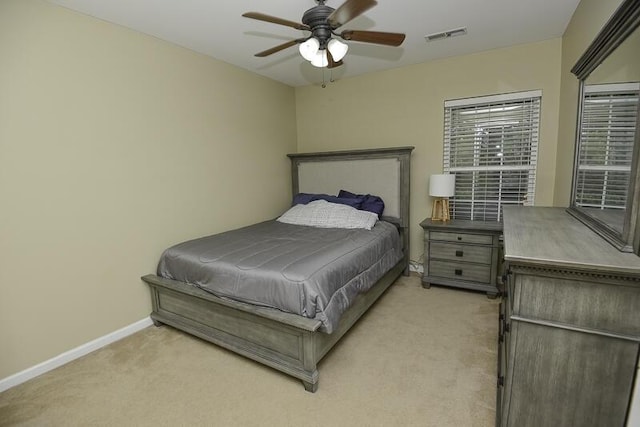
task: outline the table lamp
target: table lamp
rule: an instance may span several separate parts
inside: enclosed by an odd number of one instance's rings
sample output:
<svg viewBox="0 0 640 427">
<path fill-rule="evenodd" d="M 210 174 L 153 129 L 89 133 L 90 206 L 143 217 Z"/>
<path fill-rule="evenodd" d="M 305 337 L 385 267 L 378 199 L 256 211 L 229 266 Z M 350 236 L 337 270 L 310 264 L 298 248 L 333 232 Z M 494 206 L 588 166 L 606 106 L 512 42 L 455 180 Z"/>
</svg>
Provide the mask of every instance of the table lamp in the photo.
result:
<svg viewBox="0 0 640 427">
<path fill-rule="evenodd" d="M 455 185 L 455 174 L 435 174 L 430 176 L 429 191 L 429 196 L 436 198 L 433 200 L 432 221 L 450 221 L 449 202 L 448 198 L 454 195 Z"/>
</svg>

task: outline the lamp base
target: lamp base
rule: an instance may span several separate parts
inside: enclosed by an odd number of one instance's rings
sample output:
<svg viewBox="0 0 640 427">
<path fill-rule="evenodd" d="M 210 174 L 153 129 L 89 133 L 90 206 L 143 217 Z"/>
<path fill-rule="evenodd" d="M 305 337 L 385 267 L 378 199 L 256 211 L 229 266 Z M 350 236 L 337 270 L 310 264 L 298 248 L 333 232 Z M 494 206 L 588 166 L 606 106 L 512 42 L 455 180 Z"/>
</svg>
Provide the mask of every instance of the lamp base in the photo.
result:
<svg viewBox="0 0 640 427">
<path fill-rule="evenodd" d="M 432 217 L 432 221 L 445 221 L 445 222 L 450 220 L 449 207 L 449 200 L 446 198 L 438 198 L 433 200 Z"/>
</svg>

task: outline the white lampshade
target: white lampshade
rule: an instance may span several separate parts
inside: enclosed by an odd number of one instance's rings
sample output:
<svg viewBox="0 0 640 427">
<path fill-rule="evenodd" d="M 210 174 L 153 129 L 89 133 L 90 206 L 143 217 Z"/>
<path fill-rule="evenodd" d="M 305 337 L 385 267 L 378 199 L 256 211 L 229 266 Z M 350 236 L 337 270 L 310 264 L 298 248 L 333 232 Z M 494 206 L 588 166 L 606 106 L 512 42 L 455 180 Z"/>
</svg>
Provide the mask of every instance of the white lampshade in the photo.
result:
<svg viewBox="0 0 640 427">
<path fill-rule="evenodd" d="M 328 63 L 327 53 L 325 49 L 321 50 L 319 50 L 311 61 L 311 64 L 316 67 L 325 67 L 329 64 Z"/>
<path fill-rule="evenodd" d="M 435 197 L 452 197 L 455 192 L 455 174 L 436 174 L 430 176 L 429 191 L 429 195 Z"/>
<path fill-rule="evenodd" d="M 328 43 L 327 48 L 330 52 L 335 62 L 337 62 L 344 58 L 348 50 L 348 45 L 334 38 L 332 38 Z"/>
<path fill-rule="evenodd" d="M 315 38 L 312 37 L 303 43 L 299 44 L 299 51 L 302 57 L 308 61 L 312 61 L 316 56 L 318 52 L 319 48 L 319 41 Z"/>
</svg>

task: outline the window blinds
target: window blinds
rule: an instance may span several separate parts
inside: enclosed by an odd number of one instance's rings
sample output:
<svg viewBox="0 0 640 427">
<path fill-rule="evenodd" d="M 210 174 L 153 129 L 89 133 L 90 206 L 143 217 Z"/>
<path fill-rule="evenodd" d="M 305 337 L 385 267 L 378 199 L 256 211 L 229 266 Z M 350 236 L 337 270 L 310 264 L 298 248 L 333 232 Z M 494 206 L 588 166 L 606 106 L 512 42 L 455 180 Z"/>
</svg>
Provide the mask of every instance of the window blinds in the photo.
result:
<svg viewBox="0 0 640 427">
<path fill-rule="evenodd" d="M 626 205 L 634 143 L 635 126 L 638 109 L 640 87 L 638 83 L 618 83 L 614 84 L 592 85 L 585 86 L 580 129 L 580 150 L 578 156 L 578 169 L 575 185 L 575 198 L 577 206 L 605 209 L 624 209 Z"/>
<path fill-rule="evenodd" d="M 532 205 L 534 201 L 535 179 L 539 133 L 541 90 L 445 102 L 444 171 L 456 175 L 455 196 L 450 200 L 451 218 L 493 221 L 501 221 L 502 209 L 504 205 Z"/>
</svg>

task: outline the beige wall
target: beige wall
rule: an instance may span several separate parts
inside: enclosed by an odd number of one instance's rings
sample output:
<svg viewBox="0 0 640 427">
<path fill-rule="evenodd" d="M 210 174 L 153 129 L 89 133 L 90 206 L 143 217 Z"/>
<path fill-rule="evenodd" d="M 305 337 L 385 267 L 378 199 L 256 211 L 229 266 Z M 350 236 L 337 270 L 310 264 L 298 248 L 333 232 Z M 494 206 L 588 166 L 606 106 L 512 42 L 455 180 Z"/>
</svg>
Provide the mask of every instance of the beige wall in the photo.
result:
<svg viewBox="0 0 640 427">
<path fill-rule="evenodd" d="M 148 316 L 151 307 L 148 289 L 138 277 L 154 271 L 160 252 L 172 243 L 274 217 L 290 202 L 289 164 L 285 154 L 296 150 L 294 89 L 221 62 L 152 38 L 36 0 L 1 0 L 0 11 L 0 379 Z"/>
<path fill-rule="evenodd" d="M 568 206 L 570 197 L 577 116 L 579 86 L 577 78 L 570 71 L 617 7 L 621 4 L 622 0 L 582 0 L 573 15 L 562 38 L 562 56 L 560 105 L 556 174 L 555 185 L 554 206 Z"/>
<path fill-rule="evenodd" d="M 412 204 L 411 257 L 416 260 L 423 252 L 423 235 L 418 223 L 431 214 L 431 201 L 426 194 L 429 174 L 441 173 L 443 158 L 443 113 L 445 100 L 510 92 L 541 89 L 543 91 L 539 153 L 535 204 L 544 206 L 553 205 L 556 156 L 556 146 L 560 83 L 561 39 L 547 41 L 452 58 L 336 81 L 323 89 L 318 86 L 309 86 L 296 89 L 296 103 L 299 151 L 312 151 L 410 145 L 415 147 L 412 163 Z"/>
<path fill-rule="evenodd" d="M 289 204 L 289 152 L 413 145 L 412 196 L 412 259 L 421 256 L 423 239 L 419 222 L 430 214 L 427 177 L 442 170 L 443 104 L 447 99 L 538 89 L 543 90 L 542 117 L 536 197 L 536 205 L 564 205 L 568 204 L 576 113 L 577 83 L 570 69 L 621 0 L 582 0 L 563 38 L 447 59 L 337 81 L 324 88 L 311 86 L 293 89 L 229 65 L 143 35 L 36 0 L 4 0 L 0 2 L 0 306 L 0 379 L 148 316 L 150 305 L 147 288 L 137 277 L 153 271 L 161 251 L 172 243 L 273 217 Z"/>
</svg>

